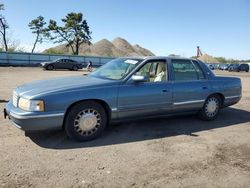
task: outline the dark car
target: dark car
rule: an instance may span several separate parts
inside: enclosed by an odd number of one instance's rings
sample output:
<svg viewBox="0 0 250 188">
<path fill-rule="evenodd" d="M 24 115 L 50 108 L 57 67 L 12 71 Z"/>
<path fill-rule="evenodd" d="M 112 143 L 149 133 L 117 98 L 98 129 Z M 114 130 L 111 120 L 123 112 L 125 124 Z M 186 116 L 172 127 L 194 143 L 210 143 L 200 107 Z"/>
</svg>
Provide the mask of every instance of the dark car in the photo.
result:
<svg viewBox="0 0 250 188">
<path fill-rule="evenodd" d="M 82 69 L 83 67 L 82 63 L 80 63 L 76 61 L 69 59 L 57 59 L 49 62 L 45 62 L 41 63 L 41 67 L 42 67 L 46 70 L 63 69 L 67 69 L 77 71 L 78 69 Z"/>
<path fill-rule="evenodd" d="M 247 64 L 233 64 L 229 66 L 228 70 L 231 71 L 242 72 L 240 71 L 249 72 L 249 65 Z"/>
<path fill-rule="evenodd" d="M 240 64 L 237 71 L 240 72 L 240 71 L 249 72 L 249 65 L 247 64 Z"/>
</svg>

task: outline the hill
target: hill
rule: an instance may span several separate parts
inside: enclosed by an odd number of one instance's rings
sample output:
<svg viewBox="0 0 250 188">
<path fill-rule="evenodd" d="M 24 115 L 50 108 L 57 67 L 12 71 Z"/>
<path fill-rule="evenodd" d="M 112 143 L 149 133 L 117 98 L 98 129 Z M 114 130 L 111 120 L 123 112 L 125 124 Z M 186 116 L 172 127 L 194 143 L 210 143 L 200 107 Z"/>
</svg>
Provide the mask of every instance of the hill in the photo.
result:
<svg viewBox="0 0 250 188">
<path fill-rule="evenodd" d="M 200 60 L 207 63 L 219 63 L 219 61 L 215 58 L 207 54 L 204 54 L 198 58 Z"/>
<path fill-rule="evenodd" d="M 106 40 L 108 39 L 103 39 L 95 43 L 89 45 L 87 44 L 82 44 L 79 50 L 79 55 L 98 56 L 116 57 L 131 56 L 154 56 L 154 54 L 149 50 L 142 47 L 137 44 L 133 45 L 124 39 L 120 37 L 118 37 L 112 41 Z M 55 47 L 45 50 L 44 53 L 46 53 L 50 51 L 52 51 L 65 54 L 72 54 L 72 52 L 70 48 L 63 44 L 64 45 L 59 45 Z"/>
</svg>

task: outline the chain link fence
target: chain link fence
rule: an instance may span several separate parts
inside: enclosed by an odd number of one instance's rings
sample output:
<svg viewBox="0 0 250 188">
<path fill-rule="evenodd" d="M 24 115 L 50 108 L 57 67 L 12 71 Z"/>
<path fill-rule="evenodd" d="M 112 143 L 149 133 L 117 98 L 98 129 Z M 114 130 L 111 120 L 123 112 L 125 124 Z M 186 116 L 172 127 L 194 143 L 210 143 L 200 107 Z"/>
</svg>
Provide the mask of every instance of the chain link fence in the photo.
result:
<svg viewBox="0 0 250 188">
<path fill-rule="evenodd" d="M 0 66 L 37 66 L 42 62 L 50 61 L 61 58 L 71 59 L 80 62 L 85 66 L 91 61 L 93 64 L 93 66 L 100 66 L 115 58 L 109 57 L 87 56 L 67 55 L 65 55 L 47 54 L 31 53 L 9 52 L 0 52 Z"/>
</svg>

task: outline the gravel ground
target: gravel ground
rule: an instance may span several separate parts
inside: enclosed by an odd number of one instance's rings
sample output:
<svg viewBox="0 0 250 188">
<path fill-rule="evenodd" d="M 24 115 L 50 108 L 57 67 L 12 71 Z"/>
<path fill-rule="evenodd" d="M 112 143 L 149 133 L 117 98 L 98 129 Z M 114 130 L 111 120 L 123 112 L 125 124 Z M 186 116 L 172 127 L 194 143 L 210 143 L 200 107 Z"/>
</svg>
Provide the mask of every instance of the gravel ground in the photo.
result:
<svg viewBox="0 0 250 188">
<path fill-rule="evenodd" d="M 93 141 L 82 143 L 71 142 L 62 131 L 32 133 L 27 135 L 13 126 L 0 115 L 0 187 L 130 187 L 250 187 L 250 181 L 250 98 L 250 73 L 232 73 L 217 71 L 216 74 L 240 76 L 243 83 L 243 99 L 236 105 L 222 110 L 219 116 L 215 121 L 209 122 L 200 121 L 194 116 L 183 116 L 125 123 L 109 127 L 101 137 Z M 26 68 L 0 67 L 0 111 L 2 111 L 6 102 L 10 97 L 13 89 L 17 86 L 30 81 L 59 76 L 82 75 L 83 71 L 74 72 L 70 71 L 44 71 L 38 68 Z"/>
</svg>

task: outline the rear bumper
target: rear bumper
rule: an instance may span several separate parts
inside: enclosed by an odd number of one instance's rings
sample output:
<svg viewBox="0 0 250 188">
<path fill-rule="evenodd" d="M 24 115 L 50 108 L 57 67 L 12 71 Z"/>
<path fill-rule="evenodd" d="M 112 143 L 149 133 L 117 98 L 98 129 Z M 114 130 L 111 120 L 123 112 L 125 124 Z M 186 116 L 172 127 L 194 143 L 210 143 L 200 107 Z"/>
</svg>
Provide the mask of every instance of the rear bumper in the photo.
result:
<svg viewBox="0 0 250 188">
<path fill-rule="evenodd" d="M 63 112 L 48 113 L 40 112 L 27 112 L 13 106 L 11 102 L 10 102 L 5 106 L 4 113 L 4 117 L 6 118 L 8 117 L 13 124 L 16 127 L 25 131 L 33 131 L 46 130 L 57 129 L 61 129 L 63 124 L 64 114 Z"/>
<path fill-rule="evenodd" d="M 240 95 L 235 96 L 225 97 L 224 103 L 223 107 L 227 107 L 235 104 L 239 102 L 242 96 Z"/>
</svg>

